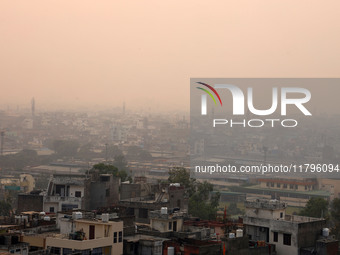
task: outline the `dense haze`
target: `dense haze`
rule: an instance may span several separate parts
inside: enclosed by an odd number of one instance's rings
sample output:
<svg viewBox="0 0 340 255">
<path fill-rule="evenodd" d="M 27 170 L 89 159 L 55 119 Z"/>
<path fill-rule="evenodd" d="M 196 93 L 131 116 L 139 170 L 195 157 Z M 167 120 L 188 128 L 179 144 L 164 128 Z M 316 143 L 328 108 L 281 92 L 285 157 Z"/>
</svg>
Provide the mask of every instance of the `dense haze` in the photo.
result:
<svg viewBox="0 0 340 255">
<path fill-rule="evenodd" d="M 0 110 L 9 107 L 30 107 L 30 100 L 34 96 L 37 103 L 37 111 L 44 109 L 90 109 L 110 107 L 121 107 L 125 100 L 127 109 L 164 110 L 189 110 L 189 77 L 339 77 L 340 32 L 340 2 L 335 0 L 326 2 L 317 0 L 286 1 L 242 1 L 238 0 L 228 1 L 99 1 L 32 1 L 2 1 L 0 5 L 0 83 L 2 89 L 0 95 Z"/>
</svg>

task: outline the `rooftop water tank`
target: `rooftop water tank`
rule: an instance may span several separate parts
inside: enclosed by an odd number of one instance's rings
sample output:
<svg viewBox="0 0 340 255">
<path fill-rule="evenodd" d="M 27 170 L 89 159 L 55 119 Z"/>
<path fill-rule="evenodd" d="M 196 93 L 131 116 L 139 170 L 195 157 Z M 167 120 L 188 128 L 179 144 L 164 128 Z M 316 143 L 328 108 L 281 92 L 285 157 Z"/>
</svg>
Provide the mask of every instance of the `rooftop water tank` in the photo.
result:
<svg viewBox="0 0 340 255">
<path fill-rule="evenodd" d="M 328 237 L 329 235 L 329 229 L 327 228 L 323 228 L 322 231 L 322 236 L 324 237 Z"/>
<path fill-rule="evenodd" d="M 236 237 L 243 237 L 243 230 L 241 229 L 237 229 L 236 232 Z"/>
<path fill-rule="evenodd" d="M 102 215 L 102 222 L 108 222 L 109 220 L 109 214 L 107 213 L 103 214 Z"/>
<path fill-rule="evenodd" d="M 168 247 L 168 253 L 166 254 L 171 255 L 175 255 L 175 248 L 173 247 Z"/>
<path fill-rule="evenodd" d="M 235 238 L 235 233 L 229 233 L 229 238 Z"/>
<path fill-rule="evenodd" d="M 50 221 L 52 219 L 48 216 L 46 216 L 42 219 L 45 221 Z"/>
<path fill-rule="evenodd" d="M 73 212 L 72 214 L 72 218 L 75 219 L 81 219 L 82 217 L 82 212 Z"/>
<path fill-rule="evenodd" d="M 161 207 L 161 214 L 168 214 L 168 208 L 166 207 Z"/>
</svg>

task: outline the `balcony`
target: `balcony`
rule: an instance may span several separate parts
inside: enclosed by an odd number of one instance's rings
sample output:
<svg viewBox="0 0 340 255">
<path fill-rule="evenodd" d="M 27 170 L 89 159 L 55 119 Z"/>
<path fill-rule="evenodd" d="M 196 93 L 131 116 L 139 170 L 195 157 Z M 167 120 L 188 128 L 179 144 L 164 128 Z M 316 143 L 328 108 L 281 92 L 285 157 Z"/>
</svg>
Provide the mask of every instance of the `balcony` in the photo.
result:
<svg viewBox="0 0 340 255">
<path fill-rule="evenodd" d="M 48 196 L 44 197 L 44 199 L 45 204 L 47 202 L 57 203 L 62 202 L 69 202 L 80 203 L 82 199 L 83 198 L 77 197 L 72 197 L 56 196 Z"/>
</svg>

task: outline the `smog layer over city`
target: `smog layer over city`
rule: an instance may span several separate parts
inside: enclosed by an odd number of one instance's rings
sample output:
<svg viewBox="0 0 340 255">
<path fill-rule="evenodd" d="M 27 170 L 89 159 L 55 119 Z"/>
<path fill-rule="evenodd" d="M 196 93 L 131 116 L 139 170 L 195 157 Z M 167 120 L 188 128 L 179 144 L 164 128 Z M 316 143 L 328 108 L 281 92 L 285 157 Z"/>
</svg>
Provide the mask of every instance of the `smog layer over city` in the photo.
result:
<svg viewBox="0 0 340 255">
<path fill-rule="evenodd" d="M 237 0 L 223 1 L 107 1 L 1 1 L 0 9 L 0 253 L 27 255 L 211 255 L 285 255 L 340 254 L 340 118 L 339 107 L 340 81 L 339 75 L 340 59 L 340 2 L 333 0 L 326 2 L 311 0 L 292 1 Z"/>
</svg>

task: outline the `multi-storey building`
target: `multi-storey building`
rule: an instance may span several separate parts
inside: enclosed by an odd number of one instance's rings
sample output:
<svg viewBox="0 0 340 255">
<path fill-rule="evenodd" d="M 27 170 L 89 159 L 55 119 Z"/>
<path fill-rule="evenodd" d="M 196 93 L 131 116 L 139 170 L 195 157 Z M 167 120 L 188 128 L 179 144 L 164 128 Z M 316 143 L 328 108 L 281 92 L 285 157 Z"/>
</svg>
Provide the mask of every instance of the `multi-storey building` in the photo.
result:
<svg viewBox="0 0 340 255">
<path fill-rule="evenodd" d="M 287 204 L 276 200 L 263 200 L 257 199 L 253 201 L 245 201 L 246 215 L 243 219 L 246 232 L 250 240 L 259 241 L 275 244 L 277 253 L 278 255 L 283 254 L 297 255 L 301 254 L 301 250 L 311 247 L 315 247 L 316 243 L 320 239 L 322 232 L 326 225 L 326 220 L 321 218 L 314 218 L 295 215 L 286 215 L 285 211 Z"/>
<path fill-rule="evenodd" d="M 52 254 L 58 255 L 63 254 L 71 254 L 78 253 L 76 254 L 109 255 L 119 255 L 123 254 L 123 221 L 109 221 L 109 215 L 103 215 L 102 220 L 94 219 L 84 219 L 81 217 L 81 213 L 74 212 L 71 219 L 70 217 L 59 218 L 60 234 L 56 234 L 52 236 L 46 237 L 46 241 L 45 248 Z"/>
</svg>

